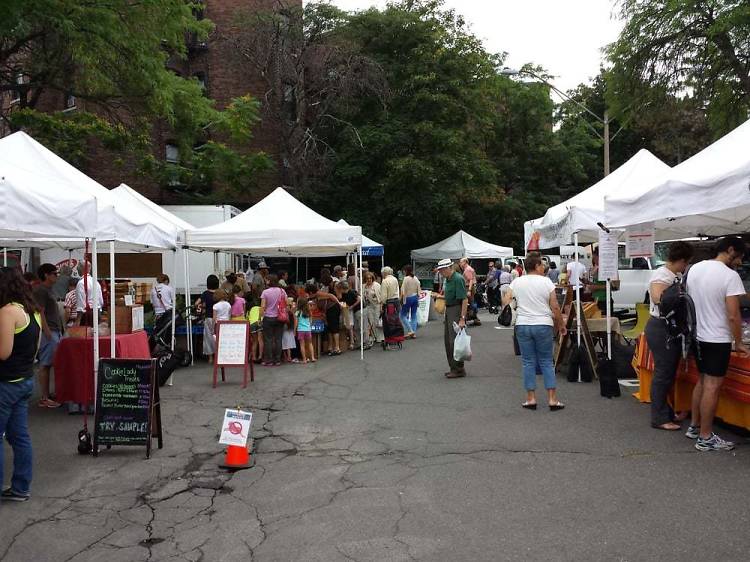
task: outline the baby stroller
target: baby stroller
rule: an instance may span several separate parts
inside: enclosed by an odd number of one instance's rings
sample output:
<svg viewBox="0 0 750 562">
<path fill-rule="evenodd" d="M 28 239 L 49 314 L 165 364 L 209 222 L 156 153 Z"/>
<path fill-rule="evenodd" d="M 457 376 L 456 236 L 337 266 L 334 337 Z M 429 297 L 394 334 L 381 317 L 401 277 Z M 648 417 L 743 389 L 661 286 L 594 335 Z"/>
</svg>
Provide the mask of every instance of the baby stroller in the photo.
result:
<svg viewBox="0 0 750 562">
<path fill-rule="evenodd" d="M 384 311 L 382 315 L 382 319 L 384 338 L 382 345 L 384 350 L 393 349 L 402 349 L 402 343 L 405 338 L 403 325 L 400 318 L 397 303 L 389 301 L 385 304 Z"/>
<path fill-rule="evenodd" d="M 185 367 L 190 365 L 192 361 L 192 356 L 189 351 L 182 351 L 178 352 L 172 349 L 170 344 L 171 340 L 172 320 L 171 311 L 167 311 L 156 320 L 153 332 L 149 338 L 149 347 L 153 358 L 157 359 L 157 377 L 159 386 L 163 386 L 178 366 Z M 185 311 L 176 313 L 175 318 L 175 326 L 178 327 L 185 324 L 184 314 L 188 309 Z"/>
</svg>

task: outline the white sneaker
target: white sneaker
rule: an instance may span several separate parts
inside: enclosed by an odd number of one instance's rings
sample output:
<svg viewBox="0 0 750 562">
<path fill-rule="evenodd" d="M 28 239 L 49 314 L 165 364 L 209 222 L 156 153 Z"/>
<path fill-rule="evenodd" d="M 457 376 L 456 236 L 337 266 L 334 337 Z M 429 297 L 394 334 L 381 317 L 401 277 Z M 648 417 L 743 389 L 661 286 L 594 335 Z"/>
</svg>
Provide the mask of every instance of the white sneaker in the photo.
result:
<svg viewBox="0 0 750 562">
<path fill-rule="evenodd" d="M 713 432 L 708 439 L 698 438 L 695 447 L 697 450 L 702 452 L 720 450 L 733 450 L 736 445 L 732 442 L 724 440 L 714 433 Z"/>
<path fill-rule="evenodd" d="M 690 425 L 687 430 L 685 434 L 686 437 L 690 439 L 698 439 L 700 436 L 700 427 L 698 426 L 694 426 Z"/>
</svg>

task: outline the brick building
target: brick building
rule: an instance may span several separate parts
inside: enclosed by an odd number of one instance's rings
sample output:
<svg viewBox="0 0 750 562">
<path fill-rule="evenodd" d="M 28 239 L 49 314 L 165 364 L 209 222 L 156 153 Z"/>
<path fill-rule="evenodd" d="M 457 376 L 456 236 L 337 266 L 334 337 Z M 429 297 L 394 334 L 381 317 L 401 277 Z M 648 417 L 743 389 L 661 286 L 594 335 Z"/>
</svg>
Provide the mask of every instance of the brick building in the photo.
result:
<svg viewBox="0 0 750 562">
<path fill-rule="evenodd" d="M 188 37 L 188 57 L 184 60 L 169 60 L 167 67 L 184 77 L 194 77 L 202 83 L 207 96 L 215 100 L 219 109 L 224 108 L 233 98 L 248 94 L 263 102 L 267 87 L 265 82 L 253 73 L 237 51 L 228 41 L 222 39 L 222 31 L 237 27 L 243 14 L 277 9 L 280 4 L 301 8 L 303 0 L 202 0 L 203 9 L 196 17 L 210 19 L 216 28 L 209 38 L 201 42 L 195 37 Z M 92 142 L 90 157 L 84 171 L 105 186 L 111 188 L 123 182 L 160 204 L 185 202 L 179 192 L 168 185 L 159 185 L 155 180 L 137 174 L 135 161 L 113 163 L 110 155 Z M 259 191 L 269 191 L 282 183 L 283 158 L 280 140 L 280 124 L 264 114 L 263 119 L 254 129 L 252 144 L 247 147 L 233 147 L 239 150 L 266 152 L 274 161 L 275 169 L 259 178 Z M 172 144 L 169 131 L 166 127 L 155 123 L 153 134 L 154 155 L 160 160 L 179 161 L 179 154 L 176 145 Z M 84 106 L 73 97 L 51 92 L 36 108 L 43 110 L 58 110 L 74 111 Z M 258 194 L 240 194 L 236 200 L 224 202 L 242 205 L 254 202 Z M 0 137 L 9 132 L 0 130 Z M 9 103 L 7 97 L 2 103 Z"/>
</svg>

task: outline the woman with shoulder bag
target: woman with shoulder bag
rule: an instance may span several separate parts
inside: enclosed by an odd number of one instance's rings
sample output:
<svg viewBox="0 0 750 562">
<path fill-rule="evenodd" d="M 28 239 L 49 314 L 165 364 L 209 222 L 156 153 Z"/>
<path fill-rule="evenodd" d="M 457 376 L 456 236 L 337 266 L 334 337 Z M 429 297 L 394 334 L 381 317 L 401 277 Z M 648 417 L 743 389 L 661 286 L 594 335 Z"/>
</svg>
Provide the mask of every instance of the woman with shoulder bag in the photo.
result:
<svg viewBox="0 0 750 562">
<path fill-rule="evenodd" d="M 286 292 L 278 285 L 278 278 L 274 273 L 267 277 L 268 287 L 261 294 L 260 316 L 262 320 L 262 324 L 264 344 L 263 355 L 264 359 L 262 365 L 267 366 L 281 366 L 282 344 L 283 331 L 288 319 L 288 312 L 286 308 Z"/>
<path fill-rule="evenodd" d="M 646 340 L 654 360 L 654 369 L 650 392 L 651 396 L 651 426 L 656 429 L 671 431 L 680 430 L 680 425 L 674 421 L 674 413 L 667 402 L 667 396 L 675 379 L 681 353 L 680 347 L 676 342 L 669 345 L 666 321 L 660 317 L 660 303 L 663 292 L 681 278 L 693 255 L 693 247 L 686 242 L 679 241 L 671 244 L 668 250 L 667 263 L 653 272 L 649 285 L 650 317 L 645 329 Z"/>
</svg>

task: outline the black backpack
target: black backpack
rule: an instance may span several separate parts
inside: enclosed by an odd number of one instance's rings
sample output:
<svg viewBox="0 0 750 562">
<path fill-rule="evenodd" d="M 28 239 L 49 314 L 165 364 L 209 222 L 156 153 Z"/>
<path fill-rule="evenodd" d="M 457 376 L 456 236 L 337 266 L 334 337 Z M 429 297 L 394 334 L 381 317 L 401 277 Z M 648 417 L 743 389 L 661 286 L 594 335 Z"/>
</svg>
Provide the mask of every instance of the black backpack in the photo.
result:
<svg viewBox="0 0 750 562">
<path fill-rule="evenodd" d="M 667 348 L 678 341 L 681 346 L 683 357 L 687 356 L 688 351 L 695 340 L 696 328 L 696 315 L 694 302 L 687 291 L 687 273 L 681 281 L 677 280 L 663 291 L 659 305 L 660 318 L 666 323 L 667 339 Z"/>
</svg>

